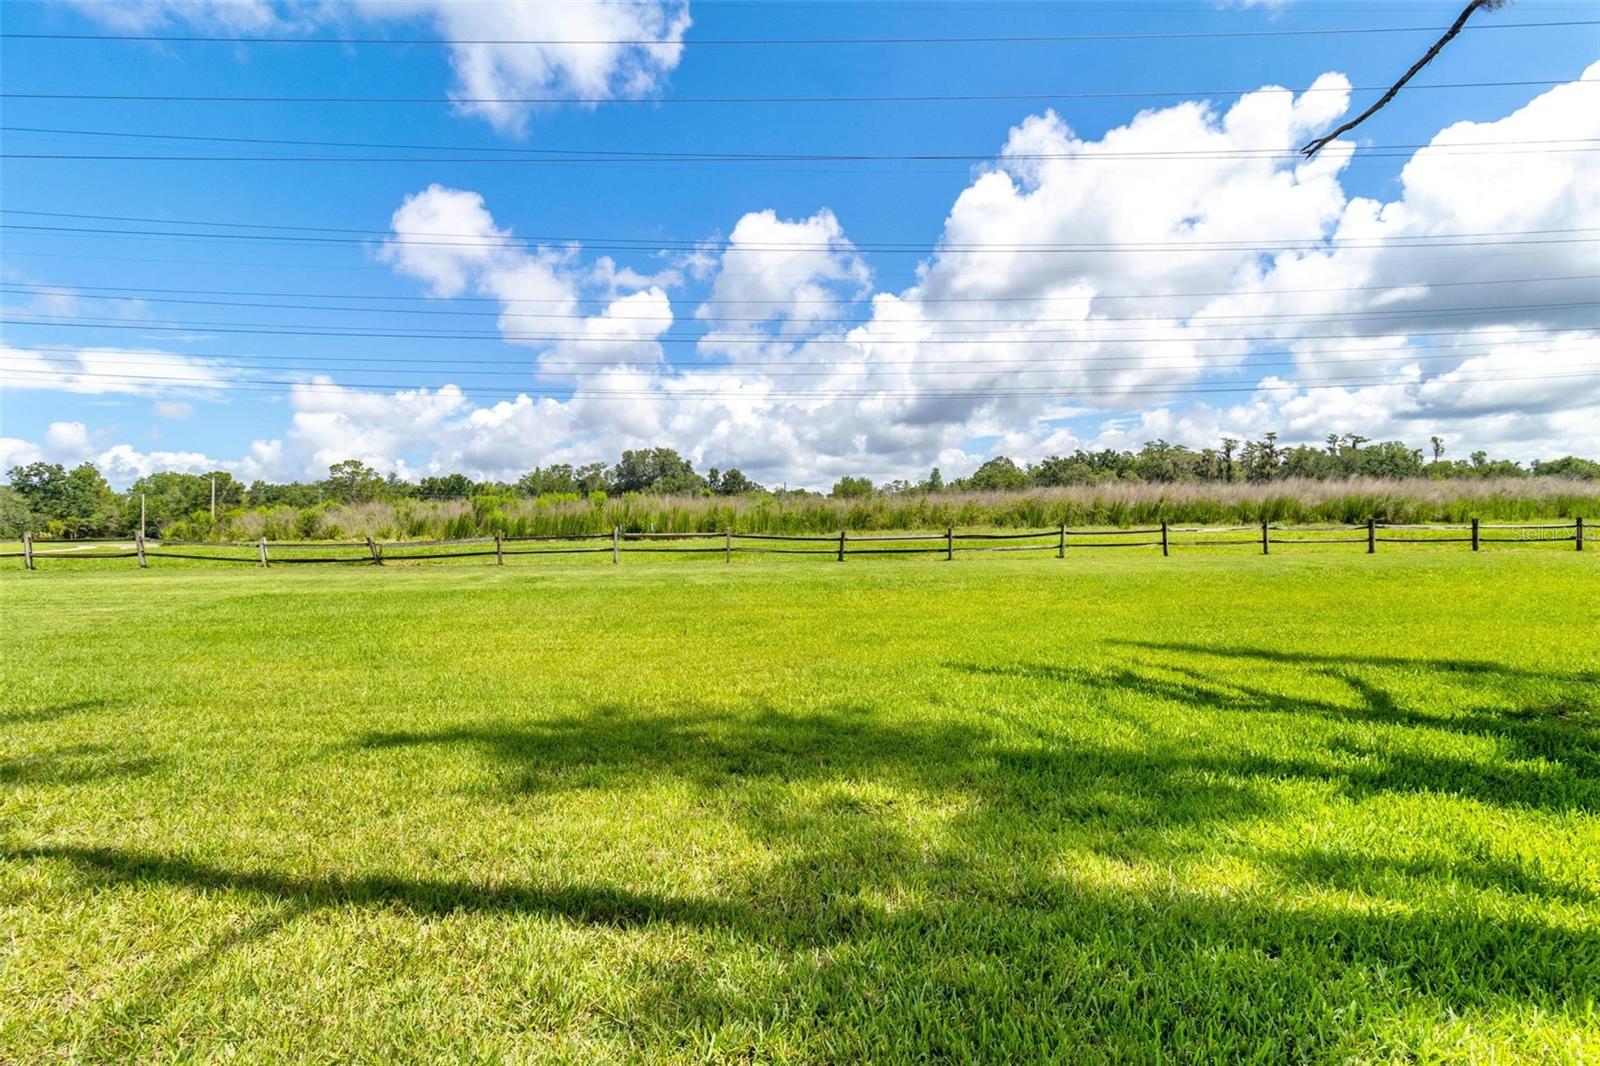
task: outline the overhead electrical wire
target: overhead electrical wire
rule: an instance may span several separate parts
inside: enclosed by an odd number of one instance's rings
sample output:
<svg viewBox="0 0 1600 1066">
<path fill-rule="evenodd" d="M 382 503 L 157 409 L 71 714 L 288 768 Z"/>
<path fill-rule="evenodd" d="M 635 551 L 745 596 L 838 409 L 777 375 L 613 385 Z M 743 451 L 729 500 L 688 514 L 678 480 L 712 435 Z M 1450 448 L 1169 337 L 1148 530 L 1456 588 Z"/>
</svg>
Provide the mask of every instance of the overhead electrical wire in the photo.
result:
<svg viewBox="0 0 1600 1066">
<path fill-rule="evenodd" d="M 917 304 L 1004 303 L 1049 303 L 1067 301 L 1149 300 L 1247 295 L 1260 296 L 1386 291 L 1417 287 L 1429 289 L 1492 285 L 1497 286 L 1575 281 L 1600 281 L 1600 273 L 1468 280 L 1413 280 L 1381 285 L 1280 289 L 1234 289 L 1184 292 L 1112 293 L 1049 296 L 917 297 Z M 441 297 L 407 294 L 344 293 L 75 285 L 71 286 L 29 282 L 6 282 L 7 288 L 23 288 L 38 295 L 73 295 L 104 292 L 196 296 L 242 296 L 290 299 L 354 299 L 435 303 L 489 303 L 507 305 L 537 305 L 588 302 L 606 303 L 617 297 L 573 299 L 533 299 L 467 295 Z M 843 301 L 835 298 L 819 299 L 710 299 L 686 301 L 701 306 L 834 306 Z M 308 309 L 337 309 L 305 304 Z M 428 310 L 421 313 L 467 313 Z M 485 311 L 482 315 L 499 315 L 505 312 Z M 406 309 L 372 309 L 397 312 Z M 582 314 L 565 317 L 590 317 Z"/>
<path fill-rule="evenodd" d="M 665 45 L 722 46 L 796 46 L 1105 43 L 1120 41 L 1311 37 L 1439 32 L 1440 26 L 1370 26 L 1285 29 L 1251 29 L 1085 34 L 912 35 L 837 37 L 695 37 L 691 39 L 515 38 L 425 38 L 207 35 L 198 34 L 25 32 L 0 32 L 0 39 L 77 42 L 264 44 L 268 45 L 403 46 L 485 45 L 550 47 L 571 46 L 657 47 Z M 1600 25 L 1598 20 L 1545 20 L 1470 25 L 1463 30 L 1474 32 Z"/>
<path fill-rule="evenodd" d="M 206 361 L 204 365 L 219 367 L 261 361 L 280 363 L 315 360 L 316 366 L 271 368 L 320 372 L 335 363 L 416 366 L 451 375 L 461 366 L 511 367 L 526 374 L 548 367 L 568 367 L 612 369 L 618 365 L 618 357 L 592 358 L 548 354 L 491 359 L 464 358 L 453 354 L 448 357 L 367 356 L 251 353 L 247 355 L 199 352 L 172 352 L 122 348 L 101 348 L 67 345 L 28 345 L 12 348 L 13 353 L 55 352 L 81 359 L 84 355 L 127 357 L 130 361 L 173 358 Z M 1516 340 L 1488 339 L 1473 341 L 1466 347 L 1398 347 L 1322 349 L 1308 352 L 1285 349 L 1208 350 L 1202 358 L 1209 360 L 1254 360 L 1264 357 L 1293 357 L 1299 365 L 1325 362 L 1342 363 L 1346 356 L 1378 354 L 1379 360 L 1431 360 L 1476 358 L 1509 348 L 1545 346 L 1544 351 L 1597 352 L 1592 344 L 1552 349 L 1548 338 L 1530 337 Z M 875 368 L 956 368 L 956 373 L 984 367 L 1086 367 L 1092 361 L 1097 367 L 1118 369 L 1130 366 L 1146 366 L 1145 356 L 1101 353 L 1086 357 L 1014 354 L 991 358 L 940 358 L 888 359 L 873 357 L 869 364 Z M 843 365 L 839 359 L 778 358 L 772 359 L 738 358 L 736 369 L 813 367 L 836 368 Z M 726 369 L 733 364 L 668 363 L 668 368 L 677 370 Z M 562 369 L 561 376 L 582 376 Z M 52 361 L 71 362 L 54 355 Z M 720 351 L 707 358 L 722 358 Z M 526 361 L 537 357 L 537 365 Z"/>
<path fill-rule="evenodd" d="M 414 234 L 367 228 L 76 213 L 0 207 L 0 215 L 10 215 L 229 229 L 268 230 L 297 234 L 359 235 L 331 237 L 282 237 L 284 241 L 368 244 L 380 240 L 393 246 L 494 247 L 522 248 L 530 244 L 567 244 L 649 251 L 662 250 L 705 251 L 711 249 L 742 251 L 916 251 L 1053 250 L 1076 251 L 1086 247 L 1170 250 L 1218 245 L 1230 250 L 1258 248 L 1254 242 L 1137 242 L 937 243 L 902 241 L 862 241 L 733 243 L 724 238 L 702 239 L 581 235 L 537 235 L 434 232 Z M 1564 227 L 1556 228 L 1405 234 L 1375 242 L 1386 246 L 1396 242 L 1429 243 L 1445 240 L 1600 233 L 1600 227 Z M 74 227 L 0 222 L 0 229 L 53 232 L 255 240 L 275 239 L 274 234 L 202 234 L 179 230 L 118 230 L 101 227 Z M 1324 235 L 1257 239 L 1275 248 L 1281 245 L 1328 240 Z M 417 238 L 450 238 L 444 241 Z"/>
<path fill-rule="evenodd" d="M 837 156 L 797 157 L 706 157 L 686 160 L 668 156 L 613 157 L 605 156 L 567 157 L 467 156 L 373 156 L 193 155 L 39 152 L 30 153 L 7 151 L 3 157 L 10 160 L 156 162 L 324 164 L 350 163 L 373 164 L 452 163 L 456 164 L 511 165 L 640 164 L 657 165 L 681 162 L 703 163 L 788 162 L 894 162 L 964 161 L 960 158 L 908 155 L 890 158 Z M 1152 161 L 1186 160 L 1204 161 L 1233 156 L 1196 153 L 1160 155 L 1155 153 L 1119 156 L 1107 153 L 1091 153 L 1081 156 L 1058 156 L 1075 162 L 1124 161 L 1135 158 Z M 1445 146 L 1440 150 L 1451 156 L 1465 156 L 1533 154 L 1552 155 L 1595 152 L 1596 148 L 1548 148 L 1524 151 L 1454 151 Z M 1372 153 L 1366 155 L 1387 158 L 1409 158 L 1411 152 Z M 1293 159 L 1293 153 L 1283 153 L 1270 158 Z M 963 157 L 974 161 L 980 156 Z"/>
<path fill-rule="evenodd" d="M 557 314 L 372 307 L 334 307 L 299 304 L 125 296 L 108 296 L 99 298 L 117 301 L 356 313 L 467 316 L 476 317 L 545 319 L 582 322 L 600 318 L 607 322 L 659 322 L 668 317 L 670 325 L 677 322 L 668 315 Z M 1393 306 L 1345 312 L 1265 314 L 1259 315 L 1171 315 L 1187 324 L 1206 323 L 1237 324 L 1258 322 L 1400 317 L 1421 315 L 1474 314 L 1595 307 L 1600 310 L 1600 301 L 1568 301 L 1564 302 L 1503 305 L 1473 305 L 1415 309 Z M 1084 326 L 1111 324 L 1159 324 L 1153 315 L 1134 318 L 1068 318 L 1048 319 L 1029 317 L 1026 322 L 1033 325 Z M 920 319 L 895 325 L 920 325 L 928 323 L 952 323 L 962 325 L 981 325 L 986 319 L 969 317 L 945 319 Z M 710 324 L 733 322 L 764 323 L 773 321 L 774 315 L 755 317 L 716 316 Z M 79 317 L 48 312 L 23 310 L 25 314 L 43 314 L 70 320 Z M 870 324 L 870 320 L 835 320 L 852 328 Z M 1015 328 L 1017 319 L 987 319 Z M 0 292 L 16 292 L 16 287 L 0 283 Z M 806 319 L 807 326 L 815 327 L 818 323 Z M 41 295 L 25 289 L 23 295 Z M 121 319 L 128 322 L 146 321 L 137 319 Z"/>
<path fill-rule="evenodd" d="M 1021 358 L 980 360 L 820 362 L 745 362 L 722 364 L 673 364 L 648 368 L 705 377 L 737 378 L 758 369 L 762 381 L 780 381 L 792 378 L 831 378 L 846 374 L 888 372 L 890 377 L 931 377 L 1141 371 L 1257 371 L 1276 368 L 1465 361 L 1490 356 L 1506 345 L 1546 344 L 1542 341 L 1505 342 L 1482 351 L 1455 350 L 1431 352 L 1404 348 L 1390 349 L 1384 355 L 1350 358 L 1351 353 L 1373 349 L 1303 354 L 1286 352 L 1269 354 L 1294 356 L 1288 359 L 1259 360 L 1256 353 L 1246 354 L 1206 354 L 1204 362 L 1152 363 L 1132 360 L 1089 362 L 1067 359 L 1038 360 Z M 244 370 L 321 375 L 387 373 L 394 364 L 429 363 L 428 371 L 446 377 L 532 378 L 537 376 L 560 379 L 606 378 L 631 365 L 620 361 L 541 359 L 535 364 L 508 364 L 503 361 L 375 359 L 337 356 L 317 360 L 317 365 L 259 365 L 275 357 L 256 355 L 244 357 L 215 356 L 196 364 L 196 369 L 227 373 Z M 82 366 L 81 358 L 65 355 L 34 355 L 39 351 L 78 352 L 67 348 L 19 349 L 37 361 L 65 367 Z M 1591 359 L 1570 366 L 1600 371 L 1600 359 L 1592 346 L 1544 348 L 1539 355 L 1583 353 Z M 128 364 L 153 363 L 152 355 L 169 360 L 175 353 L 92 351 L 95 356 L 126 355 Z M 463 369 L 460 364 L 496 366 L 500 369 Z M 794 370 L 793 366 L 825 366 L 824 370 Z M 306 356 L 288 356 L 278 360 L 306 360 Z M 773 373 L 763 368 L 783 367 L 785 372 Z M 7 369 L 0 354 L 0 373 Z M 1315 355 L 1333 355 L 1337 358 L 1319 359 Z M 184 352 L 183 359 L 201 358 Z M 341 363 L 380 364 L 345 366 Z M 67 378 L 77 372 L 62 370 Z"/>
<path fill-rule="evenodd" d="M 5 245 L 4 255 L 24 258 L 96 263 L 132 263 L 148 266 L 153 264 L 189 266 L 307 271 L 316 270 L 383 274 L 388 277 L 394 276 L 393 267 L 375 264 L 270 262 L 259 260 L 186 259 L 150 256 L 118 256 L 103 254 L 73 254 L 20 250 L 11 245 Z M 1509 250 L 1476 252 L 1471 259 L 1473 266 L 1492 260 L 1518 260 L 1549 255 L 1543 248 L 1523 251 Z M 717 276 L 738 278 L 761 277 L 767 280 L 788 279 L 814 279 L 814 273 L 759 273 L 719 270 Z M 1011 276 L 1009 281 L 1072 281 L 1076 275 L 1063 275 L 1058 271 L 1041 270 Z M 1407 259 L 1408 264 L 1448 263 L 1461 268 L 1464 263 L 1459 255 L 1444 256 L 1414 256 Z M 1096 268 L 1095 277 L 1147 277 L 1147 269 L 1104 270 Z M 1197 272 L 1206 268 L 1194 267 L 1189 272 Z"/>
<path fill-rule="evenodd" d="M 410 105 L 449 106 L 491 104 L 596 106 L 621 104 L 644 105 L 735 105 L 986 102 L 1085 99 L 1124 99 L 1235 96 L 1263 90 L 1261 85 L 1242 88 L 1159 90 L 1084 90 L 953 94 L 703 97 L 480 97 L 322 96 L 103 94 L 2 91 L 0 99 L 108 102 L 294 104 L 343 105 Z M 1576 81 L 1569 79 L 1498 80 L 1407 85 L 1407 92 L 1477 88 L 1544 87 L 1572 84 L 1600 86 L 1600 81 Z M 1388 86 L 1312 86 L 1287 90 L 1295 94 L 1332 92 L 1347 93 L 1386 90 Z"/>
<path fill-rule="evenodd" d="M 61 136 L 285 146 L 457 152 L 490 152 L 502 161 L 692 162 L 959 162 L 1067 160 L 1077 162 L 1108 160 L 1195 158 L 1205 160 L 1240 158 L 1301 160 L 1300 153 L 1292 147 L 1232 148 L 1147 151 L 1106 151 L 1092 145 L 1079 152 L 921 152 L 877 153 L 817 152 L 802 153 L 623 150 L 348 141 L 160 133 L 5 125 L 0 132 Z M 1534 147 L 1529 154 L 1547 154 L 1553 146 L 1594 145 L 1600 138 L 1570 137 L 1493 141 L 1360 145 L 1363 155 L 1408 154 L 1424 148 L 1451 155 L 1491 154 L 1458 149 L 1499 149 L 1492 154 L 1524 154 L 1520 149 Z M 139 156 L 116 156 L 115 158 L 295 161 L 432 161 L 430 157 L 274 156 Z M 7 153 L 8 158 L 81 158 L 67 153 Z M 1572 147 L 1556 151 L 1595 150 Z M 488 161 L 446 157 L 458 161 Z"/>
<path fill-rule="evenodd" d="M 1291 248 L 1327 244 L 1330 237 L 1319 234 L 1262 242 L 1225 241 L 1107 242 L 1022 245 L 944 244 L 879 244 L 843 242 L 837 244 L 692 242 L 664 240 L 586 238 L 575 236 L 534 236 L 489 240 L 430 240 L 408 234 L 383 238 L 185 231 L 0 223 L 0 230 L 113 239 L 163 239 L 183 241 L 237 241 L 272 244 L 341 244 L 368 245 L 381 241 L 386 247 L 459 248 L 519 248 L 528 245 L 575 244 L 592 251 L 706 251 L 714 248 L 731 254 L 761 252 L 820 251 L 842 254 L 856 252 L 921 255 L 970 252 L 1001 252 L 1009 254 L 1117 254 L 1198 251 L 1275 252 Z M 1575 228 L 1543 231 L 1490 231 L 1456 234 L 1408 234 L 1376 240 L 1338 242 L 1337 248 L 1353 250 L 1600 243 L 1600 228 Z M 1593 233 L 1587 237 L 1553 237 L 1552 233 Z"/>
<path fill-rule="evenodd" d="M 596 344 L 701 344 L 705 338 L 678 336 L 643 338 L 636 335 L 544 334 L 481 331 L 474 333 L 434 331 L 366 331 L 350 329 L 277 328 L 276 324 L 193 321 L 179 325 L 152 324 L 143 319 L 53 320 L 66 317 L 20 318 L 11 313 L 4 322 L 45 328 L 229 334 L 260 336 L 305 336 L 343 338 L 538 343 L 584 342 Z M 951 336 L 917 337 L 814 338 L 803 341 L 809 346 L 856 346 L 867 344 L 954 345 L 990 343 L 1009 345 L 1031 344 L 1182 343 L 1262 340 L 1261 335 L 1223 336 L 1140 336 L 1071 334 L 1043 339 L 1035 331 L 1019 337 L 1002 336 L 1000 331 L 982 331 L 960 339 Z M 1394 335 L 1395 328 L 1375 333 L 1300 334 L 1294 340 L 1359 338 Z M 758 334 L 716 336 L 723 343 L 778 342 L 784 339 Z M 1484 327 L 1468 330 L 1426 330 L 1428 336 L 1452 336 L 1479 332 Z M 1600 328 L 1598 324 L 1553 328 L 1540 327 L 1537 331 L 1561 332 Z M 1594 307 L 1590 302 L 1559 305 L 1565 307 Z M 1502 332 L 1529 332 L 1524 327 Z"/>
<path fill-rule="evenodd" d="M 1384 378 L 1318 379 L 1312 383 L 1295 383 L 1201 386 L 1169 385 L 1134 385 L 1116 386 L 1060 385 L 1000 389 L 932 390 L 899 391 L 880 389 L 846 391 L 772 392 L 742 396 L 724 389 L 696 391 L 681 389 L 619 390 L 586 389 L 576 395 L 586 398 L 629 397 L 778 400 L 903 398 L 913 400 L 960 398 L 989 399 L 1020 397 L 1066 397 L 1088 395 L 1180 395 L 1364 387 L 1376 385 L 1420 385 L 1426 382 Z M 332 382 L 309 382 L 284 379 L 237 379 L 216 383 L 166 375 L 109 374 L 100 372 L 84 372 L 74 376 L 87 380 L 135 382 L 163 382 L 202 391 L 332 391 L 345 394 L 369 390 L 398 391 L 439 390 L 437 386 L 421 386 L 411 383 L 392 384 L 366 383 L 355 388 Z M 1451 384 L 1600 378 L 1600 369 L 1568 373 L 1451 378 Z M 527 395 L 529 390 L 477 389 L 452 386 L 463 395 L 513 397 Z M 33 371 L 20 371 L 32 381 L 56 380 L 59 376 Z"/>
</svg>

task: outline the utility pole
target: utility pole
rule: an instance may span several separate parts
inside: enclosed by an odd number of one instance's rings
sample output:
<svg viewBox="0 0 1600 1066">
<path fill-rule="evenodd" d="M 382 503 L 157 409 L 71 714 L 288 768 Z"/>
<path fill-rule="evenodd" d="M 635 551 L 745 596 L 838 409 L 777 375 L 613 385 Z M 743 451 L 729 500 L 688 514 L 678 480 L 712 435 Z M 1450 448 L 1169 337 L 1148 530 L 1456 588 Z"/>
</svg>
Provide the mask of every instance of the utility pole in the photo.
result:
<svg viewBox="0 0 1600 1066">
<path fill-rule="evenodd" d="M 215 476 L 211 474 L 210 481 L 210 511 L 211 517 L 214 523 L 216 516 L 216 495 Z"/>
<path fill-rule="evenodd" d="M 141 492 L 140 502 L 141 506 L 140 519 L 140 536 L 142 540 L 146 535 L 146 494 Z"/>
</svg>

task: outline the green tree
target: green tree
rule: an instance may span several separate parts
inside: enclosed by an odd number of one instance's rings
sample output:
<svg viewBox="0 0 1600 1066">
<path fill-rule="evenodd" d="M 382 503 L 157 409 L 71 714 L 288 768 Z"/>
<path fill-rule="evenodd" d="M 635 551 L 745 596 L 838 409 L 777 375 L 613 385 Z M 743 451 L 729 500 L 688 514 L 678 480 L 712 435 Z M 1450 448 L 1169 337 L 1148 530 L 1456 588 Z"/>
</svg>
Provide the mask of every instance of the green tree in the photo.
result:
<svg viewBox="0 0 1600 1066">
<path fill-rule="evenodd" d="M 1027 486 L 1028 476 L 1013 460 L 1004 456 L 997 456 L 984 463 L 965 481 L 969 488 L 984 491 L 1019 489 Z"/>
<path fill-rule="evenodd" d="M 1235 480 L 1235 474 L 1234 453 L 1240 443 L 1236 438 L 1224 437 L 1220 439 L 1222 460 L 1222 475 L 1224 481 L 1231 482 Z"/>
<path fill-rule="evenodd" d="M 870 496 L 874 491 L 873 483 L 867 478 L 846 476 L 840 478 L 833 486 L 829 496 L 842 499 L 860 498 Z"/>
<path fill-rule="evenodd" d="M 1036 485 L 1044 487 L 1090 484 L 1098 480 L 1093 466 L 1078 459 L 1081 452 L 1073 457 L 1050 456 L 1029 469 L 1030 481 Z"/>
<path fill-rule="evenodd" d="M 418 485 L 418 492 L 422 497 L 436 499 L 462 499 L 470 497 L 478 489 L 473 480 L 460 473 L 453 473 L 445 476 L 433 476 L 422 478 Z"/>
<path fill-rule="evenodd" d="M 22 533 L 32 531 L 40 524 L 39 519 L 29 508 L 26 499 L 15 490 L 9 487 L 0 487 L 0 537 L 11 538 L 20 537 Z"/>
<path fill-rule="evenodd" d="M 138 531 L 143 501 L 147 533 L 158 536 L 164 528 L 198 510 L 209 510 L 210 482 L 205 476 L 163 470 L 144 476 L 135 481 L 124 498 L 121 509 L 123 529 Z"/>
<path fill-rule="evenodd" d="M 1536 460 L 1531 464 L 1531 471 L 1534 475 L 1569 478 L 1583 480 L 1600 480 L 1600 462 L 1575 456 L 1568 455 L 1557 459 L 1544 461 Z"/>
<path fill-rule="evenodd" d="M 51 516 L 61 523 L 63 534 L 74 537 L 90 536 L 115 532 L 118 525 L 117 498 L 106 481 L 92 463 L 84 462 L 66 473 L 59 514 Z"/>
<path fill-rule="evenodd" d="M 672 448 L 626 450 L 610 474 L 616 492 L 653 492 L 667 494 L 697 493 L 705 488 L 704 479 L 694 472 L 692 465 Z"/>
<path fill-rule="evenodd" d="M 1193 454 L 1187 448 L 1159 439 L 1153 442 L 1147 442 L 1135 458 L 1134 470 L 1141 480 L 1153 482 L 1174 482 L 1185 480 L 1193 466 Z"/>
<path fill-rule="evenodd" d="M 576 494 L 580 492 L 580 487 L 571 464 L 553 464 L 548 467 L 537 467 L 522 476 L 516 484 L 517 491 L 525 495 L 536 497 L 559 494 Z"/>
<path fill-rule="evenodd" d="M 1375 444 L 1354 454 L 1352 466 L 1349 472 L 1364 476 L 1383 478 L 1397 478 L 1421 476 L 1423 472 L 1423 454 L 1421 450 L 1408 448 L 1402 441 L 1389 441 Z"/>
<path fill-rule="evenodd" d="M 597 493 L 604 495 L 610 494 L 614 491 L 609 471 L 604 463 L 594 462 L 577 467 L 572 473 L 580 492 L 592 496 Z"/>
<path fill-rule="evenodd" d="M 1335 454 L 1325 449 L 1302 445 L 1283 449 L 1281 471 L 1284 477 L 1324 479 L 1337 473 L 1339 460 Z"/>
<path fill-rule="evenodd" d="M 737 468 L 731 468 L 725 472 L 720 472 L 713 467 L 707 478 L 712 493 L 716 495 L 733 496 L 763 491 L 762 486 L 752 481 Z"/>
<path fill-rule="evenodd" d="M 299 482 L 279 484 L 258 480 L 251 483 L 246 494 L 248 504 L 253 507 L 287 506 L 301 508 L 314 506 L 325 498 L 325 490 L 321 485 Z"/>
<path fill-rule="evenodd" d="M 384 479 L 377 471 L 358 459 L 349 459 L 330 465 L 328 479 L 322 483 L 328 498 L 341 503 L 354 503 L 367 502 L 381 498 L 385 491 Z"/>
<path fill-rule="evenodd" d="M 30 511 L 47 518 L 60 517 L 65 507 L 67 470 L 61 465 L 38 462 L 25 465 L 11 468 L 8 474 L 11 489 L 23 498 Z"/>
</svg>

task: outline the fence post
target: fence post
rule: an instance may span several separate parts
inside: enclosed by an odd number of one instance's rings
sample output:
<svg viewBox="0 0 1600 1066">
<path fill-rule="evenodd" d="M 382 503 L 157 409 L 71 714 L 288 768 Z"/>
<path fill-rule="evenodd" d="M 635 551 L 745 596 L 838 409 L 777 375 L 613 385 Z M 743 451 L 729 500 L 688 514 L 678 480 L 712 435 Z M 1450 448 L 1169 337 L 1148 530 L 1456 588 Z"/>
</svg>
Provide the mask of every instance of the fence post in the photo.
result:
<svg viewBox="0 0 1600 1066">
<path fill-rule="evenodd" d="M 25 531 L 22 536 L 24 560 L 25 569 L 30 571 L 34 569 L 33 551 L 32 544 L 32 533 Z"/>
<path fill-rule="evenodd" d="M 496 565 L 503 565 L 503 542 L 501 532 L 496 532 L 495 541 Z"/>
<path fill-rule="evenodd" d="M 1058 559 L 1064 559 L 1064 555 L 1066 543 L 1066 525 L 1063 521 L 1059 526 L 1058 535 Z"/>
<path fill-rule="evenodd" d="M 731 527 L 725 528 L 725 562 L 731 565 L 732 539 L 732 534 Z"/>
<path fill-rule="evenodd" d="M 946 540 L 946 555 L 947 561 L 953 561 L 953 527 L 947 525 Z"/>
<path fill-rule="evenodd" d="M 612 546 L 613 560 L 614 565 L 619 564 L 620 560 L 620 526 L 613 526 Z"/>
<path fill-rule="evenodd" d="M 1582 552 L 1584 545 L 1584 518 L 1580 515 L 1575 517 L 1575 547 L 1577 551 Z"/>
<path fill-rule="evenodd" d="M 1163 557 L 1167 557 L 1169 553 L 1168 521 L 1163 520 L 1161 526 L 1161 544 Z"/>
<path fill-rule="evenodd" d="M 138 565 L 141 568 L 146 568 L 147 564 L 145 554 L 145 544 L 143 532 L 136 534 L 135 541 L 135 547 L 137 555 Z"/>
<path fill-rule="evenodd" d="M 1269 542 L 1269 526 L 1268 521 L 1264 519 L 1261 524 L 1261 538 L 1262 554 L 1266 555 L 1270 553 Z"/>
<path fill-rule="evenodd" d="M 260 561 L 260 565 L 264 568 L 269 567 L 267 540 L 263 534 L 258 541 L 258 546 Z"/>
<path fill-rule="evenodd" d="M 1474 553 L 1480 550 L 1480 519 L 1474 516 L 1471 520 L 1471 549 Z"/>
<path fill-rule="evenodd" d="M 1375 553 L 1376 547 L 1375 524 L 1375 518 L 1370 517 L 1367 521 L 1367 553 L 1371 554 Z"/>
<path fill-rule="evenodd" d="M 382 557 L 381 550 L 372 537 L 369 534 L 366 539 L 372 558 L 374 565 L 382 565 Z"/>
<path fill-rule="evenodd" d="M 841 563 L 845 561 L 846 547 L 846 531 L 841 529 L 839 535 L 837 561 Z"/>
</svg>

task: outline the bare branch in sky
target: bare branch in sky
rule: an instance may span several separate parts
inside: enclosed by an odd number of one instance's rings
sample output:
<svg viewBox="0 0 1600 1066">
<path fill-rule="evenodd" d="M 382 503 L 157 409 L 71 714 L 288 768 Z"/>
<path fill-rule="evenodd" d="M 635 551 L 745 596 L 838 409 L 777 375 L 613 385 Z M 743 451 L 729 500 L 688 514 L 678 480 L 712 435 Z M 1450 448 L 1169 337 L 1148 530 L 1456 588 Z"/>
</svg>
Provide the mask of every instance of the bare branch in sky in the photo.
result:
<svg viewBox="0 0 1600 1066">
<path fill-rule="evenodd" d="M 1509 0 L 1471 0 L 1448 30 L 1428 49 L 1426 53 L 1373 104 L 1359 115 L 1343 124 L 1329 134 L 1312 140 L 1300 150 L 1308 158 L 1312 157 L 1327 144 L 1356 127 L 1388 104 L 1411 79 L 1437 56 L 1442 50 L 1462 29 L 1470 17 L 1479 9 L 1494 10 L 1504 5 Z"/>
</svg>

